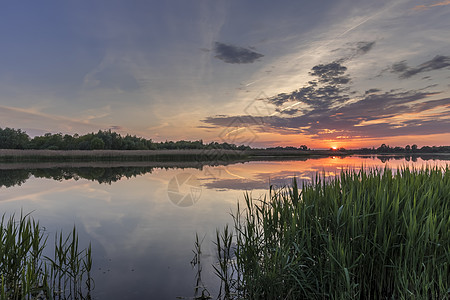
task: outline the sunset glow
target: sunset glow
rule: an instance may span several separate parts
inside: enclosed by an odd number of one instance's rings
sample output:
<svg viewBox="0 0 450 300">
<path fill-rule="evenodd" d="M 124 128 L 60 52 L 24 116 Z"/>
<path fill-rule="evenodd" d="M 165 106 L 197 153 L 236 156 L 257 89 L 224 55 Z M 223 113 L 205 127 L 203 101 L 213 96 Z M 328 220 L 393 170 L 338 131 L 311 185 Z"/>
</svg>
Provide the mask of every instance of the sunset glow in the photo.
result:
<svg viewBox="0 0 450 300">
<path fill-rule="evenodd" d="M 156 141 L 177 140 L 198 140 L 245 144 L 254 147 L 295 146 L 305 145 L 315 149 L 377 147 L 384 143 L 392 146 L 419 145 L 444 145 L 450 142 L 450 30 L 450 6 L 448 1 L 365 1 L 356 3 L 349 0 L 326 2 L 272 2 L 256 3 L 228 0 L 219 3 L 182 1 L 164 2 L 151 1 L 113 2 L 103 0 L 87 5 L 77 1 L 46 4 L 29 0 L 25 6 L 14 2 L 4 5 L 0 13 L 0 29 L 3 39 L 0 76 L 0 128 L 10 127 L 23 129 L 31 136 L 53 133 L 82 134 L 110 129 L 124 135 L 135 135 Z"/>
</svg>

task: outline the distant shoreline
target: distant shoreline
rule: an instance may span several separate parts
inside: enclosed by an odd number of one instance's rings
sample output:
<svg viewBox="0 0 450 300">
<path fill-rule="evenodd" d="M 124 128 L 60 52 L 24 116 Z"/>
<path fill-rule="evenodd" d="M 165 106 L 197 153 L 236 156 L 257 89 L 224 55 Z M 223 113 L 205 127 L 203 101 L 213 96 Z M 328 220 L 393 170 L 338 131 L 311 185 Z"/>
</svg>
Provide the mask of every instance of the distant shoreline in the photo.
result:
<svg viewBox="0 0 450 300">
<path fill-rule="evenodd" d="M 193 161 L 202 162 L 208 164 L 220 164 L 228 162 L 246 160 L 252 160 L 301 158 L 311 158 L 335 156 L 347 156 L 351 155 L 368 156 L 418 156 L 450 156 L 450 153 L 358 153 L 358 151 L 347 150 L 343 151 L 323 150 L 282 150 L 262 149 L 238 150 L 210 149 L 185 149 L 163 150 L 32 150 L 0 149 L 0 162 L 4 163 L 21 162 L 117 162 L 125 161 L 132 162 L 140 162 L 144 161 L 153 162 L 172 162 Z"/>
<path fill-rule="evenodd" d="M 149 156 L 182 155 L 192 155 L 196 156 L 200 155 L 249 156 L 294 156 L 327 155 L 347 155 L 353 152 L 351 151 L 311 150 L 280 150 L 252 149 L 248 150 L 208 149 L 186 149 L 142 150 L 50 150 L 46 149 L 42 150 L 28 149 L 0 149 L 0 157 L 31 157 L 35 156 L 44 157 L 83 157 L 87 156 L 94 157 L 120 157 L 125 156 L 130 157 Z"/>
</svg>

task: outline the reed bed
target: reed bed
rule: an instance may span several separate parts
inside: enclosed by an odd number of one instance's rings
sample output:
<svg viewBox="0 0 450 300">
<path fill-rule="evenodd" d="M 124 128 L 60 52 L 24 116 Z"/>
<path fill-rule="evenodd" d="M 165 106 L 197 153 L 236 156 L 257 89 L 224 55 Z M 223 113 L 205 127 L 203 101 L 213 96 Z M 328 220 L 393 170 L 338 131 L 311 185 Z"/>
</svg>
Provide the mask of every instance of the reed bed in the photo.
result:
<svg viewBox="0 0 450 300">
<path fill-rule="evenodd" d="M 209 162 L 234 160 L 244 158 L 248 156 L 244 151 L 220 149 L 185 149 L 163 150 L 28 150 L 0 149 L 0 162 L 53 162 L 62 161 L 66 162 L 91 161 L 205 161 Z"/>
<path fill-rule="evenodd" d="M 47 242 L 47 238 L 39 224 L 28 215 L 21 214 L 17 221 L 13 214 L 8 220 L 3 214 L 0 226 L 1 239 L 0 250 L 0 300 L 21 299 L 90 299 L 90 293 L 93 283 L 90 273 L 92 265 L 91 247 L 82 250 L 78 250 L 78 238 L 75 228 L 66 238 L 60 233 L 55 236 L 55 247 L 53 257 L 44 256 L 44 251 Z"/>
<path fill-rule="evenodd" d="M 401 169 L 395 173 L 390 169 L 379 170 L 345 171 L 332 180 L 326 181 L 319 174 L 312 183 L 304 184 L 299 188 L 295 179 L 291 187 L 277 190 L 271 189 L 267 198 L 254 200 L 248 193 L 245 197 L 245 207 L 240 207 L 233 213 L 234 225 L 217 232 L 216 244 L 219 261 L 214 267 L 222 283 L 219 298 L 228 299 L 450 299 L 450 169 L 446 168 Z"/>
</svg>

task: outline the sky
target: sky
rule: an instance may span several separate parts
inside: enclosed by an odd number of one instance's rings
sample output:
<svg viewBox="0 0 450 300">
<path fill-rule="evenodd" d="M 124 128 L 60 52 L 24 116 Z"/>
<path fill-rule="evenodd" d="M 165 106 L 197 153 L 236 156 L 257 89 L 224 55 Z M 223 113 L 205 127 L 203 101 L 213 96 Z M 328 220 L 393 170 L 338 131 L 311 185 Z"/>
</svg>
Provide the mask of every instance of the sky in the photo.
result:
<svg viewBox="0 0 450 300">
<path fill-rule="evenodd" d="M 377 147 L 383 143 L 393 146 L 418 145 L 450 145 L 450 0 L 417 0 L 363 1 L 345 0 L 303 1 L 244 1 L 240 0 L 120 1 L 113 0 L 83 1 L 4 1 L 0 5 L 0 127 L 22 128 L 31 136 L 47 133 L 82 134 L 110 129 L 119 133 L 135 135 L 156 141 L 175 140 L 196 140 L 224 142 L 262 147 L 306 145 L 311 148 L 343 147 L 348 148 Z"/>
</svg>

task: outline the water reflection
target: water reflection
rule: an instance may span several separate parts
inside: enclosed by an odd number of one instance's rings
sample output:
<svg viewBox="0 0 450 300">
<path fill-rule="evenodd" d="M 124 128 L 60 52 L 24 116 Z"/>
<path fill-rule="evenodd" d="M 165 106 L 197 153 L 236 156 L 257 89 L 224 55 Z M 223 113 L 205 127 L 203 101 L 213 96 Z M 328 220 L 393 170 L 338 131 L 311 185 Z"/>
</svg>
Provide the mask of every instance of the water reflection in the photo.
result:
<svg viewBox="0 0 450 300">
<path fill-rule="evenodd" d="M 269 186 L 282 187 L 291 184 L 294 177 L 301 183 L 314 181 L 317 175 L 327 179 L 336 176 L 342 171 L 347 170 L 354 170 L 358 171 L 362 168 L 377 168 L 381 169 L 387 166 L 395 170 L 408 165 L 418 167 L 430 165 L 431 166 L 437 165 L 444 167 L 450 160 L 450 156 L 446 155 L 436 156 L 418 156 L 413 159 L 408 156 L 362 156 L 340 157 L 330 157 L 313 159 L 289 160 L 254 161 L 249 165 L 233 165 L 228 167 L 217 176 L 204 183 L 204 187 L 218 191 L 223 190 L 267 190 Z"/>
<path fill-rule="evenodd" d="M 127 177 L 127 179 L 149 173 L 151 174 L 155 169 L 179 169 L 192 168 L 201 170 L 206 166 L 212 166 L 211 164 L 192 161 L 194 162 L 165 162 L 135 163 L 131 162 L 119 163 L 94 163 L 88 164 L 84 163 L 67 165 L 63 163 L 41 163 L 29 164 L 17 163 L 0 164 L 0 187 L 11 187 L 25 183 L 31 177 L 52 179 L 57 181 L 85 179 L 103 184 L 111 184 Z M 225 163 L 220 165 L 226 165 Z"/>
<path fill-rule="evenodd" d="M 180 163 L 169 165 L 122 165 L 116 166 L 86 165 L 76 168 L 72 165 L 35 165 L 30 169 L 26 166 L 0 165 L 0 211 L 7 214 L 33 211 L 33 216 L 48 230 L 50 237 L 57 231 L 70 232 L 74 224 L 78 227 L 81 248 L 92 242 L 95 286 L 93 299 L 174 299 L 178 297 L 192 297 L 196 287 L 195 276 L 196 271 L 190 264 L 192 259 L 196 232 L 204 240 L 202 244 L 202 280 L 212 296 L 217 295 L 216 280 L 211 266 L 216 260 L 213 242 L 216 229 L 232 221 L 229 214 L 230 210 L 235 209 L 236 202 L 243 199 L 243 191 L 251 191 L 254 198 L 265 194 L 270 184 L 281 186 L 289 184 L 294 176 L 302 180 L 310 180 L 319 172 L 328 177 L 338 175 L 342 170 L 366 168 L 382 168 L 386 165 L 395 169 L 405 165 L 419 166 L 430 165 L 444 166 L 450 162 L 449 158 L 438 156 L 433 158 L 417 157 L 416 161 L 374 156 L 368 157 L 322 158 L 316 159 L 255 161 L 216 166 Z M 190 173 L 198 179 L 201 196 L 193 205 L 183 207 L 175 204 L 169 197 L 169 184 L 173 178 L 179 178 L 181 173 Z"/>
<path fill-rule="evenodd" d="M 218 167 L 213 169 L 209 168 L 204 174 L 208 177 L 221 179 L 204 184 L 206 188 L 247 190 L 252 189 L 262 189 L 267 187 L 267 178 L 273 186 L 285 185 L 285 178 L 295 176 L 301 179 L 311 179 L 316 172 L 325 170 L 325 165 L 316 166 L 309 169 L 295 169 L 291 171 L 283 170 L 276 172 L 270 171 L 271 177 L 267 177 L 265 172 L 258 173 L 253 175 L 254 179 L 250 180 L 247 176 L 231 175 L 229 168 L 223 167 L 234 163 L 209 164 L 205 162 L 165 162 L 135 163 L 131 162 L 117 163 L 72 164 L 68 166 L 64 163 L 6 164 L 0 164 L 0 187 L 10 187 L 23 184 L 31 177 L 52 179 L 57 181 L 86 179 L 100 183 L 111 184 L 125 178 L 130 178 L 152 173 L 155 169 L 183 169 L 187 168 L 201 170 L 207 167 Z M 315 163 L 330 160 L 354 163 L 354 160 L 379 162 L 383 164 L 391 161 L 410 162 L 433 162 L 450 160 L 450 154 L 440 155 L 378 155 L 343 157 L 342 156 L 321 158 L 300 158 L 292 160 L 287 160 L 279 157 L 267 158 L 263 160 L 254 160 L 251 164 L 257 164 L 262 162 L 269 163 L 283 162 L 283 166 L 290 161 L 295 165 L 299 162 L 314 161 Z M 227 172 L 233 178 L 226 178 Z M 336 171 L 329 168 L 325 171 Z M 240 161 L 244 163 L 250 161 Z"/>
</svg>

